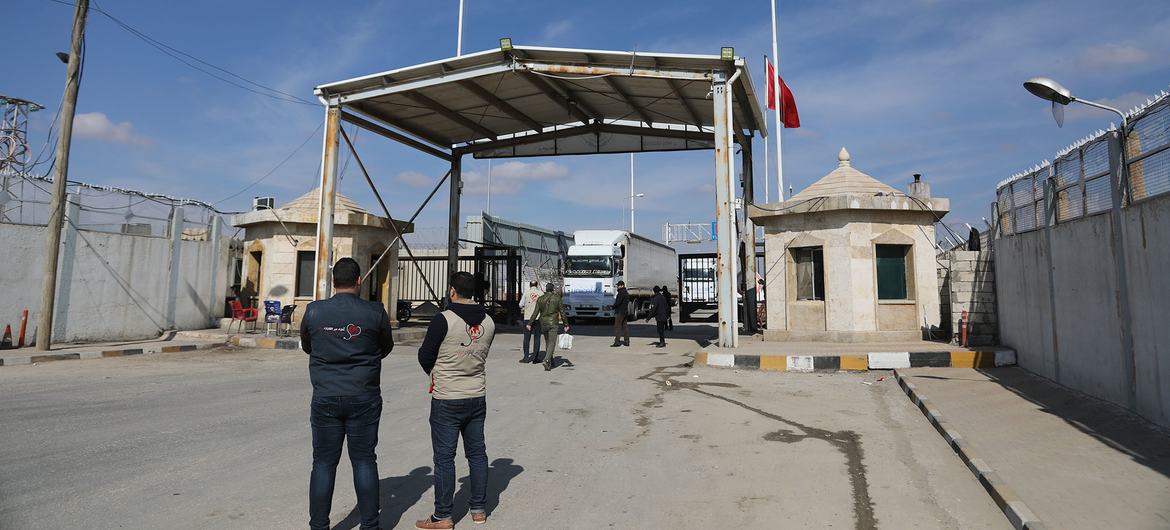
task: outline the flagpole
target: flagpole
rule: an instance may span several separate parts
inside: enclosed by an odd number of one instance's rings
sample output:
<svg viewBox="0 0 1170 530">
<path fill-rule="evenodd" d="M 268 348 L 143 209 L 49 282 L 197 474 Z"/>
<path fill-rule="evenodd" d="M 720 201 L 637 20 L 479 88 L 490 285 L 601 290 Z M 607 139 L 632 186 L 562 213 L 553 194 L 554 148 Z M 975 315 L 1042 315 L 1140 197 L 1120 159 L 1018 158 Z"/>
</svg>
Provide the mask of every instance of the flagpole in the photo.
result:
<svg viewBox="0 0 1170 530">
<path fill-rule="evenodd" d="M 772 54 L 775 67 L 774 74 L 777 79 L 770 80 L 775 86 L 773 93 L 773 102 L 775 109 L 775 135 L 776 147 L 778 191 L 780 201 L 784 200 L 784 189 L 781 140 L 781 87 L 779 83 L 778 44 L 777 7 L 778 0 L 770 0 L 771 8 L 772 36 Z"/>
<path fill-rule="evenodd" d="M 766 138 L 763 143 L 765 148 L 764 159 L 764 184 L 765 198 L 764 202 L 765 204 L 769 202 L 769 167 L 770 163 L 769 144 Z M 768 56 L 764 54 L 764 60 L 765 64 L 763 70 L 767 78 L 768 74 Z M 765 113 L 766 111 L 767 105 L 765 105 Z"/>
<path fill-rule="evenodd" d="M 461 56 L 462 46 L 463 20 L 464 2 L 465 1 L 461 0 L 459 2 L 458 26 L 457 33 L 457 56 Z"/>
</svg>

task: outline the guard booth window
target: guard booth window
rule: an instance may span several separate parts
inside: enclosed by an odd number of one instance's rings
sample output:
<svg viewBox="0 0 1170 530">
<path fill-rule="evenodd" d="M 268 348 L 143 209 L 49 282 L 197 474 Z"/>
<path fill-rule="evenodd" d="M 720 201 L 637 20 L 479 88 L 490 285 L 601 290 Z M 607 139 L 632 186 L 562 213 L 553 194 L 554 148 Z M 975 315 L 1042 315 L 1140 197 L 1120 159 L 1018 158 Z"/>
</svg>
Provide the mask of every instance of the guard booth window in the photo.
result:
<svg viewBox="0 0 1170 530">
<path fill-rule="evenodd" d="M 314 285 L 315 255 L 315 251 L 298 251 L 297 253 L 295 297 L 310 297 L 314 296 Z"/>
<path fill-rule="evenodd" d="M 878 244 L 876 248 L 876 260 L 878 300 L 907 300 L 907 257 L 910 246 L 906 245 L 884 245 Z"/>
<path fill-rule="evenodd" d="M 796 294 L 797 300 L 824 300 L 824 280 L 823 251 L 822 247 L 809 247 L 805 248 L 796 248 L 792 250 L 796 275 Z"/>
</svg>

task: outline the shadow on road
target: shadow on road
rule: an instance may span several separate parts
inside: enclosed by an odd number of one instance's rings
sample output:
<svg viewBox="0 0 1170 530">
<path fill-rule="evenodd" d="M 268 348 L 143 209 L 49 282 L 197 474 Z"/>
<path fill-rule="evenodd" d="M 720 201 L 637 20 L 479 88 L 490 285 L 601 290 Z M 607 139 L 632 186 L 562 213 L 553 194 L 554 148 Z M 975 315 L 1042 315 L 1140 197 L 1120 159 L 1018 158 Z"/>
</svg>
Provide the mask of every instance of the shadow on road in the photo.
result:
<svg viewBox="0 0 1170 530">
<path fill-rule="evenodd" d="M 1092 397 L 1026 371 L 1022 368 L 995 368 L 978 370 L 996 383 L 1040 407 L 1042 411 L 1058 417 L 1070 425 L 1096 439 L 1103 444 L 1127 455 L 1136 462 L 1166 477 L 1170 477 L 1170 445 L 1167 441 L 1170 432 L 1112 403 Z"/>
<path fill-rule="evenodd" d="M 485 509 L 490 516 L 499 505 L 500 494 L 506 490 L 512 480 L 524 471 L 524 467 L 514 464 L 512 458 L 498 458 L 489 465 L 487 493 Z M 454 506 L 453 519 L 457 523 L 468 513 L 469 485 L 469 477 L 464 477 L 459 480 L 461 486 L 454 497 Z"/>
<path fill-rule="evenodd" d="M 423 494 L 433 486 L 433 480 L 430 467 L 424 466 L 413 469 L 408 475 L 384 478 L 379 481 L 380 506 L 381 510 L 380 519 L 381 528 L 395 528 L 406 512 L 419 502 Z M 347 530 L 358 527 L 361 521 L 360 513 L 356 505 L 345 518 L 333 526 L 333 530 Z"/>
</svg>

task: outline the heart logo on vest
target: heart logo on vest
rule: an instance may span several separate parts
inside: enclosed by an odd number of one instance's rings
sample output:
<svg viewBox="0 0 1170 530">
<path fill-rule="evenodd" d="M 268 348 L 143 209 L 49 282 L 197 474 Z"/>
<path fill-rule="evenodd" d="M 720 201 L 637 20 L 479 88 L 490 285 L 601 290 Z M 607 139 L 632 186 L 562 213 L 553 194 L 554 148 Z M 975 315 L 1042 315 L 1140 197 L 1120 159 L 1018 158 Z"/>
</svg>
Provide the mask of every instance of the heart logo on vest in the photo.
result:
<svg viewBox="0 0 1170 530">
<path fill-rule="evenodd" d="M 469 337 L 472 341 L 475 341 L 482 337 L 484 333 L 484 328 L 480 325 L 476 325 L 472 326 L 467 326 L 467 333 Z"/>
<path fill-rule="evenodd" d="M 347 334 L 346 340 L 349 340 L 361 334 L 361 328 L 355 324 L 347 324 L 346 330 Z"/>
</svg>

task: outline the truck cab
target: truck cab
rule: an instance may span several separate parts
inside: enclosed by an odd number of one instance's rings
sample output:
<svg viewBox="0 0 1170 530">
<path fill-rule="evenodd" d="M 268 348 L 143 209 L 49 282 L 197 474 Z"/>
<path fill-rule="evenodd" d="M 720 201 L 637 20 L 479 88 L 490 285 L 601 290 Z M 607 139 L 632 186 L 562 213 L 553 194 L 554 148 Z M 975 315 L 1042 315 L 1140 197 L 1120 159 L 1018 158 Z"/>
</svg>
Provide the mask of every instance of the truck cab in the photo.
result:
<svg viewBox="0 0 1170 530">
<path fill-rule="evenodd" d="M 564 304 L 568 318 L 588 318 L 607 319 L 615 317 L 616 284 L 620 281 L 626 282 L 635 318 L 646 311 L 651 301 L 654 287 L 673 285 L 677 282 L 677 255 L 672 247 L 626 231 L 618 230 L 581 230 L 574 233 L 575 244 L 568 249 L 564 272 L 565 283 Z"/>
<path fill-rule="evenodd" d="M 565 284 L 564 304 L 568 318 L 614 318 L 613 304 L 616 297 L 616 283 L 624 280 L 622 258 L 615 248 L 595 245 L 586 247 L 582 246 L 574 246 L 569 249 L 564 272 Z M 600 250 L 607 251 L 603 255 Z"/>
</svg>

